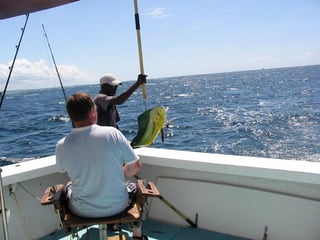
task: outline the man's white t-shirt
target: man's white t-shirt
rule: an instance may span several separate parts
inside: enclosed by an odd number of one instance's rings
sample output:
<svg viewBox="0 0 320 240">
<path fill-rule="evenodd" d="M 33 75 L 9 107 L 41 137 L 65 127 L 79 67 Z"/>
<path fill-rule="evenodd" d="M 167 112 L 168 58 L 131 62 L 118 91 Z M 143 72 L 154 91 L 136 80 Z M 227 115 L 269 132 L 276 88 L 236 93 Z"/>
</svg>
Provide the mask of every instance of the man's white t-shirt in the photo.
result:
<svg viewBox="0 0 320 240">
<path fill-rule="evenodd" d="M 95 125 L 78 128 L 73 128 L 70 134 L 58 141 L 56 148 L 56 163 L 57 169 L 61 172 L 67 172 L 72 182 L 72 193 L 69 202 L 69 206 L 72 212 L 80 216 L 91 217 L 100 217 L 111 216 L 122 211 L 127 207 L 129 199 L 126 187 L 124 184 L 123 164 L 131 164 L 137 161 L 139 158 L 121 132 L 115 128 Z"/>
</svg>

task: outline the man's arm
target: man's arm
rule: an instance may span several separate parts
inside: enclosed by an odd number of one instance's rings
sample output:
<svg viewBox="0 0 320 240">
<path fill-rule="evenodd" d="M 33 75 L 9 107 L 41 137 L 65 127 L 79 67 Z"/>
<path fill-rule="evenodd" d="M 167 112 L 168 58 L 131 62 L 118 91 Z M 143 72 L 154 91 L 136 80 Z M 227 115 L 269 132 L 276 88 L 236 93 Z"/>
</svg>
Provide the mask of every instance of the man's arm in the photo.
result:
<svg viewBox="0 0 320 240">
<path fill-rule="evenodd" d="M 111 104 L 120 105 L 124 103 L 136 90 L 139 86 L 145 83 L 146 83 L 146 75 L 141 75 L 141 73 L 138 77 L 137 81 L 128 89 L 124 92 L 117 96 L 113 97 L 112 98 L 110 101 Z"/>
<path fill-rule="evenodd" d="M 141 161 L 139 160 L 137 160 L 137 161 L 131 164 L 127 164 L 123 166 L 123 169 L 124 175 L 127 179 L 128 178 L 135 176 L 137 172 L 141 169 L 142 165 Z"/>
</svg>

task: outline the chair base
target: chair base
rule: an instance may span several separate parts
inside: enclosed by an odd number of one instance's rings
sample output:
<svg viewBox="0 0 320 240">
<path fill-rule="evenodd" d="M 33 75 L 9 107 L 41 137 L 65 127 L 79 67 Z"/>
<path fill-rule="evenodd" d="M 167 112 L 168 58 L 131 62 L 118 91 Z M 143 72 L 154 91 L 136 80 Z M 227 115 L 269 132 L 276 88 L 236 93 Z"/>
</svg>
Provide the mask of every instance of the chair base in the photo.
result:
<svg viewBox="0 0 320 240">
<path fill-rule="evenodd" d="M 56 212 L 58 214 L 60 223 L 62 228 L 67 232 L 71 232 L 73 237 L 77 237 L 77 228 L 82 227 L 87 227 L 98 224 L 99 226 L 100 240 L 106 240 L 108 235 L 107 230 L 107 225 L 122 224 L 129 224 L 134 227 L 138 227 L 142 219 L 142 215 L 144 203 L 147 201 L 147 197 L 158 197 L 161 195 L 155 185 L 151 182 L 146 183 L 144 180 L 139 179 L 137 182 L 137 191 L 136 202 L 132 208 L 121 213 L 113 216 L 102 218 L 94 218 L 80 217 L 73 214 L 68 207 L 66 202 L 66 198 L 63 184 L 60 184 L 53 186 L 47 188 L 41 200 L 41 205 L 48 205 L 53 204 Z"/>
</svg>

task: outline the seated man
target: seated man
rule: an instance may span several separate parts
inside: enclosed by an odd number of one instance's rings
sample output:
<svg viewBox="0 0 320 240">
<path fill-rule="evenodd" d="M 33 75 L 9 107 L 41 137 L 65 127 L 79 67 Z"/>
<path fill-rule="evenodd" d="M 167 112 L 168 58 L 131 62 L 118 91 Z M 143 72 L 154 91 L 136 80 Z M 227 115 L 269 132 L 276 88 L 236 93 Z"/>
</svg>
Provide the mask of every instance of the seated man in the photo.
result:
<svg viewBox="0 0 320 240">
<path fill-rule="evenodd" d="M 129 144 L 127 140 L 121 132 L 114 127 L 100 126 L 96 125 L 97 119 L 97 115 L 95 103 L 89 94 L 81 92 L 72 95 L 67 102 L 67 111 L 75 127 L 67 136 L 58 141 L 56 148 L 56 163 L 57 167 L 60 172 L 67 172 L 70 179 L 70 183 L 67 188 L 68 204 L 71 211 L 78 216 L 89 217 L 108 217 L 119 213 L 123 211 L 129 206 L 131 202 L 125 182 L 125 178 L 134 176 L 141 168 L 142 164 L 138 157 Z M 149 239 L 141 233 L 141 223 L 139 227 L 133 229 L 133 239 Z"/>
</svg>

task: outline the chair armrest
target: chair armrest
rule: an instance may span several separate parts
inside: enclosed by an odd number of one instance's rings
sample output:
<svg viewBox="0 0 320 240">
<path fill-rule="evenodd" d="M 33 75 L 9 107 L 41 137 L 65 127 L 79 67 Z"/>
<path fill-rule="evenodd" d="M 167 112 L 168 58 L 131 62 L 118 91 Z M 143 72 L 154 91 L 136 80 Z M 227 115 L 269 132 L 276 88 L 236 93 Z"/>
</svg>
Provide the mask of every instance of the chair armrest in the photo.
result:
<svg viewBox="0 0 320 240">
<path fill-rule="evenodd" d="M 160 195 L 160 193 L 157 188 L 153 182 L 141 179 L 139 179 L 137 180 L 137 184 L 138 192 L 139 190 L 142 194 L 147 196 L 148 197 L 159 197 Z"/>
<path fill-rule="evenodd" d="M 64 190 L 64 186 L 63 184 L 60 184 L 56 185 L 49 187 L 45 190 L 44 194 L 41 199 L 40 203 L 43 205 L 47 205 L 54 204 L 61 201 L 62 196 L 63 198 Z"/>
</svg>

